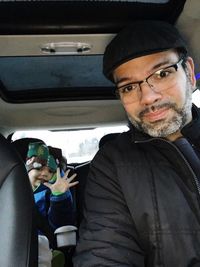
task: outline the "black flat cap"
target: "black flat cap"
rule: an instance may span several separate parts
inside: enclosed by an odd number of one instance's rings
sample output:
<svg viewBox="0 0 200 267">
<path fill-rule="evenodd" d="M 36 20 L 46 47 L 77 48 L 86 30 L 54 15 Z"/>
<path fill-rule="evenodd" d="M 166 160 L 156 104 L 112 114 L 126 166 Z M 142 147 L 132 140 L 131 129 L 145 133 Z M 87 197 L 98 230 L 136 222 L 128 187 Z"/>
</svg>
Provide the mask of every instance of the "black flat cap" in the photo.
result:
<svg viewBox="0 0 200 267">
<path fill-rule="evenodd" d="M 174 48 L 181 50 L 185 54 L 187 54 L 187 48 L 186 44 L 177 29 L 172 25 L 167 22 L 162 21 L 148 20 L 144 20 L 142 21 L 136 21 L 132 23 L 120 31 L 107 46 L 104 54 L 103 63 L 103 73 L 108 79 L 112 81 L 112 72 L 115 68 L 124 63 L 132 59 L 143 56 L 163 51 Z"/>
</svg>

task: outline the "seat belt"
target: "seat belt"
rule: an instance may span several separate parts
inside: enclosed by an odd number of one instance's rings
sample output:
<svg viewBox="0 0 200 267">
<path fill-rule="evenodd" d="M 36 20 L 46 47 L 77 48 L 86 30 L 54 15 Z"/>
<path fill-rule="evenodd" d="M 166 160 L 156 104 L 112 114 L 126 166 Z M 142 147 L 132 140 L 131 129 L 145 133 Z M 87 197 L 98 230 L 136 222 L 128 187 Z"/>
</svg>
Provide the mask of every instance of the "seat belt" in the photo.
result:
<svg viewBox="0 0 200 267">
<path fill-rule="evenodd" d="M 197 177 L 200 183 L 200 159 L 197 153 L 193 147 L 186 138 L 182 137 L 173 142 L 179 149 L 182 153 L 190 165 Z"/>
</svg>

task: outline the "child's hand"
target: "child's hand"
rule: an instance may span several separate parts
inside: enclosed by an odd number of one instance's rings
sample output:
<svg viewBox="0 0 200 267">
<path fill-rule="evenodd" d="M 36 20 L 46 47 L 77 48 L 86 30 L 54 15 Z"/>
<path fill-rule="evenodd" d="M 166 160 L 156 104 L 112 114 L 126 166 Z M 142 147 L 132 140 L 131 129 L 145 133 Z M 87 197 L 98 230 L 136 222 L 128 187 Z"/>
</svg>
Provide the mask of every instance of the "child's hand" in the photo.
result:
<svg viewBox="0 0 200 267">
<path fill-rule="evenodd" d="M 63 178 L 62 176 L 61 178 L 60 173 L 60 168 L 57 168 L 57 178 L 54 184 L 51 184 L 47 182 L 43 184 L 46 186 L 50 189 L 53 194 L 59 193 L 61 194 L 66 192 L 69 188 L 78 184 L 79 183 L 78 181 L 72 182 L 76 176 L 78 174 L 73 174 L 72 176 L 68 177 L 70 170 L 67 170 Z"/>
</svg>

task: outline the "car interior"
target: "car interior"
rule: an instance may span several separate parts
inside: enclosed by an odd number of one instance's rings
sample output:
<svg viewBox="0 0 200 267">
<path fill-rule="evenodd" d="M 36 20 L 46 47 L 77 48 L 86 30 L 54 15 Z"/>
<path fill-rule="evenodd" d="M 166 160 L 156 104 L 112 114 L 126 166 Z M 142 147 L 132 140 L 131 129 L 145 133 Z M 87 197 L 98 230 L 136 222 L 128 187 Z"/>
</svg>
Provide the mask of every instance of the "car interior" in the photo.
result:
<svg viewBox="0 0 200 267">
<path fill-rule="evenodd" d="M 82 0 L 47 1 L 43 0 L 13 1 L 0 1 L 0 122 L 0 203 L 0 233 L 1 237 L 0 266 L 38 266 L 37 260 L 38 254 L 33 195 L 29 183 L 24 163 L 24 158 L 29 141 L 40 137 L 20 135 L 22 140 L 14 144 L 13 135 L 19 131 L 31 131 L 40 130 L 47 131 L 47 135 L 59 132 L 70 133 L 74 136 L 80 130 L 86 131 L 106 127 L 127 127 L 127 117 L 119 99 L 115 96 L 115 86 L 102 75 L 102 61 L 105 48 L 109 42 L 121 29 L 132 21 L 141 19 L 152 20 L 163 20 L 173 24 L 179 29 L 188 44 L 190 53 L 194 60 L 198 88 L 200 83 L 200 1 L 196 0 Z M 75 204 L 76 216 L 76 227 L 79 228 L 83 215 L 83 196 L 90 164 L 92 157 L 81 161 L 69 160 L 67 155 L 67 168 L 76 173 L 79 184 L 72 192 Z M 105 138 L 103 134 L 99 135 L 96 150 L 117 135 L 122 130 L 116 130 L 115 134 L 109 129 Z M 66 258 L 66 267 L 73 267 L 72 258 L 76 246 L 63 248 Z M 76 145 L 76 140 L 71 137 L 60 148 L 64 151 L 67 147 Z M 200 107 L 200 97 L 198 89 L 194 93 L 193 102 Z M 49 146 L 55 146 L 50 141 Z"/>
</svg>

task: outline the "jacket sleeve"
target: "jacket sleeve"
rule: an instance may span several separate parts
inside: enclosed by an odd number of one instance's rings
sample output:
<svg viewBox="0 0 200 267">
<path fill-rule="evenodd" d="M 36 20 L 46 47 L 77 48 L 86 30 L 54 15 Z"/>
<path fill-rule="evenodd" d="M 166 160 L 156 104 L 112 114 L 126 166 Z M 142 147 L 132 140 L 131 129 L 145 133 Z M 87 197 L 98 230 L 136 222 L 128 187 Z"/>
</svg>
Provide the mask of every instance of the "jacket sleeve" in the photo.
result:
<svg viewBox="0 0 200 267">
<path fill-rule="evenodd" d="M 50 200 L 50 206 L 48 212 L 48 219 L 49 223 L 54 230 L 55 230 L 59 227 L 67 225 L 73 225 L 74 223 L 74 212 L 73 205 L 72 196 L 69 190 L 67 192 L 63 194 L 58 196 L 53 196 L 51 193 Z"/>
<path fill-rule="evenodd" d="M 117 173 L 116 163 L 112 162 L 109 155 L 113 152 L 106 153 L 100 150 L 97 154 L 91 165 L 91 169 L 89 174 L 85 192 L 85 203 L 84 218 L 79 232 L 80 236 L 74 259 L 74 267 L 98 267 L 119 266 L 117 267 L 137 266 L 141 267 L 144 266 L 144 253 L 139 244 L 137 232 L 134 226 L 134 222 L 130 214 L 118 180 Z M 127 175 L 125 171 L 123 175 Z"/>
</svg>

